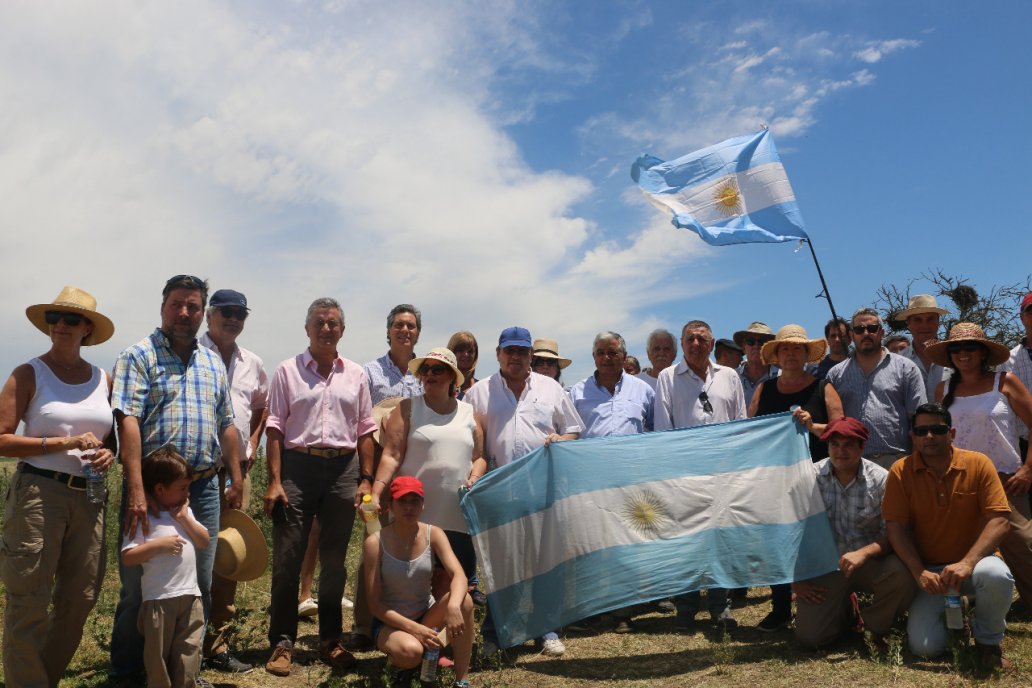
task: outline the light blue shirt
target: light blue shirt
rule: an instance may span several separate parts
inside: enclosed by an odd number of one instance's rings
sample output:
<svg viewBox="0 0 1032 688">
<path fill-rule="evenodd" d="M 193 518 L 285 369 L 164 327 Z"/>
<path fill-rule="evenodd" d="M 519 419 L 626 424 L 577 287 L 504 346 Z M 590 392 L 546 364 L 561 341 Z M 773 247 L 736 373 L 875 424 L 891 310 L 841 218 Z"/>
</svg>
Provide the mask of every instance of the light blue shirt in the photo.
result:
<svg viewBox="0 0 1032 688">
<path fill-rule="evenodd" d="M 373 361 L 366 363 L 363 367 L 367 380 L 373 406 L 386 399 L 396 397 L 409 398 L 421 395 L 423 391 L 421 382 L 407 369 L 403 370 L 399 369 L 390 358 L 390 352 Z"/>
<path fill-rule="evenodd" d="M 596 373 L 574 385 L 567 391 L 585 426 L 580 438 L 636 434 L 653 430 L 653 418 L 655 393 L 649 384 L 632 375 L 622 374 L 615 387 L 615 393 L 611 395 L 605 387 L 598 384 Z"/>
</svg>

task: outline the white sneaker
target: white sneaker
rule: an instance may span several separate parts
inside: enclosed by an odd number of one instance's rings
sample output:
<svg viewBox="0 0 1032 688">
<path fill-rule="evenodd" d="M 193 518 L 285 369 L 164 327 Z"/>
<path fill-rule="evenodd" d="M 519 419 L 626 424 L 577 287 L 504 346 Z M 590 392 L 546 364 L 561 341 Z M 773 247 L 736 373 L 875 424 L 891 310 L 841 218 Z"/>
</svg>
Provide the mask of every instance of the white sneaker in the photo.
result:
<svg viewBox="0 0 1032 688">
<path fill-rule="evenodd" d="M 352 609 L 354 608 L 354 602 L 346 597 L 342 597 L 342 601 L 341 605 L 343 610 Z"/>
<path fill-rule="evenodd" d="M 311 596 L 298 604 L 298 617 L 308 618 L 318 615 L 318 606 Z"/>
<path fill-rule="evenodd" d="M 560 657 L 565 653 L 566 649 L 563 643 L 559 639 L 555 638 L 556 639 L 544 639 L 541 653 L 547 656 Z"/>
</svg>

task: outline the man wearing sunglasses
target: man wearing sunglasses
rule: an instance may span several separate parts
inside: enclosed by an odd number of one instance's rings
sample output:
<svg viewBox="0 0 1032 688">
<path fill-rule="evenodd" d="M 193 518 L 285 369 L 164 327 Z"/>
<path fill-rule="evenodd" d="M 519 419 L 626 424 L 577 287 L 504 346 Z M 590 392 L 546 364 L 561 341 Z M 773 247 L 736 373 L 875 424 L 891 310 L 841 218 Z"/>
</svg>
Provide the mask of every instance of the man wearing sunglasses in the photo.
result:
<svg viewBox="0 0 1032 688">
<path fill-rule="evenodd" d="M 1011 350 L 1009 360 L 999 368 L 1015 374 L 1027 388 L 1032 389 L 1032 291 L 1024 296 L 1020 305 L 1020 318 L 1025 330 L 1025 335 L 1018 344 Z M 1027 456 L 1029 437 L 1029 430 L 1020 419 L 1016 419 L 1018 424 L 1020 449 L 1020 456 Z"/>
<path fill-rule="evenodd" d="M 710 360 L 714 339 L 710 325 L 700 320 L 692 320 L 682 328 L 682 345 L 684 359 L 675 366 L 666 369 L 659 375 L 654 412 L 654 426 L 657 431 L 684 428 L 746 418 L 747 410 L 741 379 L 734 369 L 718 365 Z M 712 622 L 724 630 L 737 628 L 737 621 L 732 617 L 727 588 L 712 588 L 708 590 L 707 605 Z M 677 611 L 675 623 L 679 629 L 692 629 L 702 604 L 700 591 L 696 591 L 677 596 L 674 601 Z"/>
<path fill-rule="evenodd" d="M 241 459 L 242 510 L 247 510 L 250 496 L 250 469 L 265 426 L 269 387 L 269 382 L 262 359 L 254 353 L 238 345 L 237 338 L 242 333 L 249 311 L 245 295 L 232 289 L 220 289 L 211 296 L 206 314 L 207 330 L 199 339 L 199 344 L 219 354 L 226 368 L 234 412 L 234 423 L 239 434 L 239 451 Z M 228 673 L 247 673 L 254 667 L 235 658 L 228 643 L 228 636 L 235 613 L 236 582 L 222 577 L 214 572 L 211 588 L 211 613 L 203 650 L 204 666 Z M 230 476 L 225 465 L 221 465 L 219 471 L 220 484 L 225 485 Z M 223 502 L 223 510 L 229 507 Z"/>
<path fill-rule="evenodd" d="M 919 405 L 911 420 L 914 452 L 892 466 L 887 479 L 882 510 L 892 548 L 913 576 L 919 588 L 910 607 L 907 636 L 911 652 L 922 657 L 934 657 L 947 651 L 947 635 L 943 617 L 948 595 L 977 596 L 971 627 L 979 660 L 986 669 L 1007 669 L 1010 665 L 1000 650 L 1014 587 L 1012 575 L 1004 561 L 994 554 L 1009 528 L 1009 504 L 997 472 L 991 460 L 983 454 L 953 447 L 955 432 L 949 412 L 937 403 Z"/>
<path fill-rule="evenodd" d="M 918 365 L 903 356 L 889 353 L 882 345 L 884 330 L 879 313 L 871 308 L 860 308 L 851 318 L 851 328 L 854 351 L 847 359 L 831 368 L 826 379 L 841 398 L 844 415 L 860 420 L 870 431 L 865 457 L 886 469 L 910 451 L 909 421 L 916 408 L 927 401 L 925 383 Z"/>
<path fill-rule="evenodd" d="M 768 365 L 763 362 L 761 354 L 762 345 L 774 338 L 774 333 L 768 325 L 762 322 L 755 321 L 746 329 L 734 333 L 733 340 L 744 352 L 745 360 L 737 369 L 742 385 L 745 400 L 747 407 L 752 399 L 756 389 L 763 383 L 778 376 L 778 367 L 774 365 Z"/>
</svg>

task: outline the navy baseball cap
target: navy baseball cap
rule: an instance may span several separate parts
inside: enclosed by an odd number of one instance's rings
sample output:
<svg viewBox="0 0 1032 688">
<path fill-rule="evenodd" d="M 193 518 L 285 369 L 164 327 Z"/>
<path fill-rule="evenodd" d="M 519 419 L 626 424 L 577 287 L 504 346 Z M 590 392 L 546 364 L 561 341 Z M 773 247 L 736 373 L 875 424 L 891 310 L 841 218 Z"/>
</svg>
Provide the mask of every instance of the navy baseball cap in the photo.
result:
<svg viewBox="0 0 1032 688">
<path fill-rule="evenodd" d="M 727 339 L 719 339 L 715 342 L 715 346 L 722 346 L 737 352 L 740 353 L 744 353 L 743 349 L 737 344 L 733 340 Z"/>
<path fill-rule="evenodd" d="M 213 307 L 230 306 L 235 306 L 242 307 L 249 311 L 250 310 L 247 306 L 247 299 L 243 294 L 237 291 L 228 289 L 222 289 L 215 292 L 210 298 L 209 305 Z"/>
<path fill-rule="evenodd" d="M 499 338 L 498 346 L 502 348 L 512 346 L 516 346 L 530 348 L 532 345 L 531 335 L 527 329 L 521 327 L 515 326 L 504 329 Z"/>
</svg>

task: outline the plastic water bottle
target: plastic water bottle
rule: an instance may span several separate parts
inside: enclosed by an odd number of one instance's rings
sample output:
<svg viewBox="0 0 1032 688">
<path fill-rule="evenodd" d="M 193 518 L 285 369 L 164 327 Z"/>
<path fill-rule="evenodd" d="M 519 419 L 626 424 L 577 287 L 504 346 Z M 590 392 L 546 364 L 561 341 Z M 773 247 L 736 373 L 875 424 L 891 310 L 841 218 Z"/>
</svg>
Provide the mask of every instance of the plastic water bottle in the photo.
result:
<svg viewBox="0 0 1032 688">
<path fill-rule="evenodd" d="M 959 630 L 963 628 L 963 613 L 961 601 L 958 590 L 954 589 L 950 589 L 945 596 L 945 615 L 947 628 L 954 630 Z"/>
<path fill-rule="evenodd" d="M 362 502 L 360 506 L 360 511 L 365 524 L 367 536 L 377 533 L 382 528 L 379 520 L 379 516 L 375 507 L 372 503 L 372 496 L 367 494 L 362 497 Z"/>
<path fill-rule="evenodd" d="M 90 503 L 99 504 L 104 502 L 106 497 L 106 487 L 104 474 L 94 469 L 91 463 L 86 463 L 84 467 L 84 476 L 86 479 L 86 492 L 87 498 Z"/>
<path fill-rule="evenodd" d="M 420 672 L 419 679 L 422 684 L 429 685 L 433 685 L 436 681 L 438 663 L 440 656 L 440 648 L 432 647 L 424 650 Z"/>
</svg>

